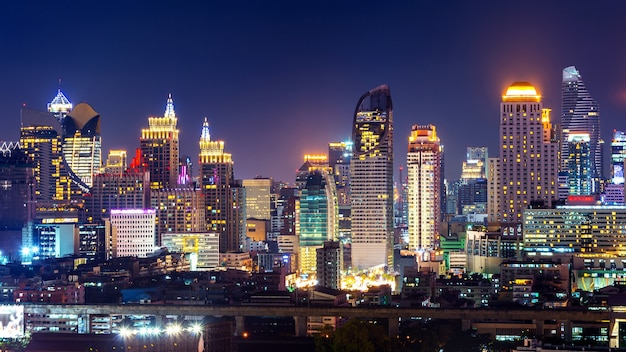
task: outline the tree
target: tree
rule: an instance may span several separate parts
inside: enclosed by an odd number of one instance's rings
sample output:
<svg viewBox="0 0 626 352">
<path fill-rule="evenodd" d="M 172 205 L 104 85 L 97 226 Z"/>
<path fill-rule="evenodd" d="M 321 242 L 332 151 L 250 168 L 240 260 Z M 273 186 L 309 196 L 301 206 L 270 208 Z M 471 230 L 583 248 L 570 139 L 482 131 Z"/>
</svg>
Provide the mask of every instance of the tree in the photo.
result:
<svg viewBox="0 0 626 352">
<path fill-rule="evenodd" d="M 391 352 L 391 342 L 385 331 L 381 326 L 362 321 L 358 319 L 351 319 L 345 324 L 337 329 L 334 333 L 324 330 L 315 339 L 317 352 L 327 352 L 331 351 L 340 352 Z"/>
</svg>

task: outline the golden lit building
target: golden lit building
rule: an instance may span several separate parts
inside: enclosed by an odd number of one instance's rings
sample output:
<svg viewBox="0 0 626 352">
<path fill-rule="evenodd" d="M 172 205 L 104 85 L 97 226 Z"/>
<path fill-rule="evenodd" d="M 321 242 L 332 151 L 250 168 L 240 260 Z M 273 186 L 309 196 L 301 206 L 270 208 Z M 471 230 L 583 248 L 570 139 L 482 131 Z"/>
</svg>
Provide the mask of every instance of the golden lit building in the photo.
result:
<svg viewBox="0 0 626 352">
<path fill-rule="evenodd" d="M 243 188 L 235 184 L 232 154 L 224 152 L 224 141 L 211 140 L 208 121 L 205 117 L 199 143 L 200 148 L 199 161 L 200 173 L 199 177 L 201 191 L 204 198 L 204 207 L 206 222 L 206 231 L 218 233 L 220 242 L 220 252 L 239 251 L 245 239 L 245 216 L 241 213 L 244 211 Z"/>
<path fill-rule="evenodd" d="M 169 94 L 166 105 L 165 113 L 163 117 L 149 117 L 149 128 L 141 130 L 140 146 L 143 162 L 146 168 L 150 173 L 150 189 L 175 188 L 178 182 L 179 150 L 179 131 L 177 128 L 177 118 L 175 112 L 171 94 Z"/>
<path fill-rule="evenodd" d="M 559 143 L 556 131 L 550 120 L 550 109 L 543 108 L 541 98 L 534 86 L 526 82 L 518 82 L 511 84 L 503 96 L 500 106 L 500 158 L 499 162 L 501 182 L 499 206 L 499 220 L 503 222 L 521 224 L 523 220 L 522 215 L 523 211 L 533 203 L 550 207 L 553 201 L 557 199 L 559 158 Z"/>
<path fill-rule="evenodd" d="M 443 155 L 443 147 L 438 136 L 434 125 L 413 125 L 409 138 L 407 158 L 408 184 L 408 216 L 409 250 L 431 250 L 439 247 L 439 233 L 441 220 L 441 185 L 443 177 L 442 171 Z"/>
</svg>

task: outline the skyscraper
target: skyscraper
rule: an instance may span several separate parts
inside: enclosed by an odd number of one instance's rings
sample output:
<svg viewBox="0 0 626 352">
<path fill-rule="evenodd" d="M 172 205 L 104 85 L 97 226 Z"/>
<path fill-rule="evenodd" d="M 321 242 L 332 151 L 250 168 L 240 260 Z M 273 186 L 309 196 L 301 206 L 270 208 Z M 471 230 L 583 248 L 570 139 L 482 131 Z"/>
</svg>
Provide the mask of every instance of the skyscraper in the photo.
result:
<svg viewBox="0 0 626 352">
<path fill-rule="evenodd" d="M 431 250 L 439 247 L 439 231 L 441 220 L 441 181 L 443 177 L 442 170 L 442 147 L 436 133 L 435 125 L 413 125 L 409 139 L 407 159 L 408 183 L 408 199 L 409 205 L 408 216 L 409 250 Z"/>
<path fill-rule="evenodd" d="M 592 186 L 590 148 L 590 136 L 586 133 L 570 133 L 568 139 L 568 175 L 569 195 L 591 195 Z"/>
<path fill-rule="evenodd" d="M 234 179 L 233 161 L 231 154 L 224 151 L 224 141 L 215 141 L 211 139 L 208 121 L 205 117 L 202 128 L 201 137 L 199 142 L 200 148 L 199 160 L 200 176 L 200 185 L 203 197 L 207 231 L 219 233 L 220 252 L 235 251 L 240 249 L 240 231 L 246 231 L 237 228 L 237 212 L 241 206 L 234 207 L 234 203 L 238 201 L 235 191 L 238 187 L 233 187 Z"/>
<path fill-rule="evenodd" d="M 611 168 L 612 184 L 624 184 L 625 179 L 624 176 L 624 162 L 626 158 L 626 134 L 622 131 L 614 130 L 613 137 L 611 144 Z"/>
<path fill-rule="evenodd" d="M 550 120 L 550 109 L 544 109 L 541 101 L 541 97 L 530 83 L 524 82 L 517 82 L 509 86 L 500 105 L 500 176 L 502 181 L 499 194 L 500 216 L 500 221 L 517 224 L 522 224 L 522 212 L 533 203 L 542 204 L 549 207 L 557 197 L 558 179 L 558 152 L 559 144 L 555 137 L 556 133 Z"/>
<path fill-rule="evenodd" d="M 353 156 L 351 162 L 352 245 L 352 269 L 363 269 L 380 265 L 393 266 L 393 110 L 390 90 L 387 85 L 382 85 L 367 92 L 358 99 L 353 120 Z"/>
<path fill-rule="evenodd" d="M 603 143 L 600 132 L 600 119 L 599 104 L 590 96 L 578 70 L 574 66 L 570 66 L 563 69 L 562 76 L 562 109 L 561 120 L 562 134 L 561 139 L 562 147 L 561 154 L 563 171 L 568 171 L 568 157 L 569 153 L 568 148 L 569 135 L 575 133 L 585 133 L 589 134 L 589 150 L 591 162 L 592 194 L 600 192 L 600 184 L 604 180 L 603 173 L 603 156 L 602 149 Z"/>
<path fill-rule="evenodd" d="M 316 260 L 316 250 L 324 245 L 324 242 L 330 240 L 336 240 L 338 235 L 338 209 L 336 191 L 334 179 L 331 175 L 321 170 L 311 172 L 307 178 L 307 182 L 301 192 L 299 213 L 300 231 L 300 246 L 299 250 L 300 268 L 300 272 L 304 274 L 310 274 L 315 273 L 317 267 Z"/>
<path fill-rule="evenodd" d="M 51 113 L 34 110 L 22 107 L 21 115 L 20 144 L 33 168 L 35 182 L 34 189 L 36 202 L 40 204 L 49 204 L 69 200 L 71 181 L 67 170 L 67 166 L 63 159 L 61 126 L 57 119 Z"/>
<path fill-rule="evenodd" d="M 179 131 L 177 128 L 177 118 L 175 112 L 171 94 L 169 94 L 166 105 L 165 113 L 163 117 L 149 117 L 149 128 L 141 130 L 140 147 L 145 166 L 150 173 L 150 179 L 151 189 L 174 188 L 177 184 L 178 180 L 179 162 Z"/>
<path fill-rule="evenodd" d="M 102 164 L 101 147 L 100 115 L 87 103 L 79 103 L 62 119 L 63 135 L 63 156 L 70 170 L 76 184 L 80 186 L 85 190 L 91 188 L 93 175 L 99 173 Z"/>
</svg>

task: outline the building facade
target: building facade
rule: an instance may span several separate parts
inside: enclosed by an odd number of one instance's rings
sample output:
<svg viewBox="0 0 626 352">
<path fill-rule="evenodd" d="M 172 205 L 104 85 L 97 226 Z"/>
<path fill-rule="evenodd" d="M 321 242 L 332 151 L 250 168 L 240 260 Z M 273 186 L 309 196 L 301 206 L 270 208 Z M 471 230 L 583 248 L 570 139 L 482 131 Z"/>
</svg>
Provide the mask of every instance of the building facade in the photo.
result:
<svg viewBox="0 0 626 352">
<path fill-rule="evenodd" d="M 155 250 L 155 224 L 156 212 L 152 209 L 112 209 L 110 220 L 112 226 L 111 237 L 106 240 L 109 254 L 107 259 L 118 257 L 126 257 L 131 256 L 144 258 Z"/>
<path fill-rule="evenodd" d="M 443 177 L 442 168 L 442 148 L 434 125 L 413 125 L 409 139 L 407 158 L 408 184 L 408 219 L 409 249 L 418 251 L 435 249 L 439 247 L 439 235 L 441 220 L 441 182 Z"/>
<path fill-rule="evenodd" d="M 351 235 L 352 247 L 352 269 L 366 269 L 370 267 L 383 265 L 389 268 L 393 267 L 393 109 L 389 86 L 382 85 L 369 91 L 360 97 L 355 110 L 353 122 L 353 155 L 350 166 L 351 174 L 351 211 L 352 231 Z"/>
<path fill-rule="evenodd" d="M 245 216 L 242 220 L 242 212 L 245 208 L 241 198 L 245 195 L 242 188 L 236 185 L 234 178 L 234 164 L 231 154 L 224 151 L 224 141 L 211 140 L 208 121 L 205 117 L 202 129 L 200 141 L 199 167 L 200 171 L 199 179 L 200 187 L 204 201 L 204 209 L 206 221 L 206 227 L 205 231 L 218 233 L 220 243 L 220 252 L 239 251 L 243 243 L 242 236 L 245 240 Z"/>
<path fill-rule="evenodd" d="M 64 117 L 62 125 L 63 129 L 63 157 L 68 165 L 75 183 L 83 188 L 84 191 L 88 191 L 93 185 L 93 175 L 99 173 L 102 163 L 101 151 L 102 147 L 101 141 L 100 116 L 89 104 L 85 103 L 78 104 Z"/>
<path fill-rule="evenodd" d="M 500 105 L 500 179 L 502 183 L 498 193 L 499 197 L 499 221 L 503 222 L 521 224 L 523 211 L 535 202 L 549 208 L 557 198 L 559 158 L 559 143 L 556 137 L 556 132 L 550 120 L 550 109 L 544 109 L 541 101 L 541 97 L 530 83 L 524 82 L 517 82 L 509 86 Z"/>
<path fill-rule="evenodd" d="M 562 74 L 562 111 L 561 115 L 562 141 L 562 146 L 561 155 L 566 156 L 570 154 L 569 149 L 569 138 L 570 134 L 579 133 L 585 133 L 589 134 L 589 151 L 591 162 L 591 169 L 590 171 L 593 182 L 592 191 L 595 194 L 600 192 L 600 185 L 603 180 L 603 142 L 600 131 L 600 117 L 599 104 L 592 98 L 585 85 L 579 72 L 575 66 L 570 66 L 563 69 Z M 569 170 L 567 157 L 562 159 L 562 170 Z"/>
<path fill-rule="evenodd" d="M 178 181 L 179 159 L 179 131 L 177 128 L 177 119 L 172 98 L 170 93 L 167 100 L 164 117 L 149 117 L 149 128 L 141 130 L 140 147 L 144 166 L 150 173 L 150 189 L 175 188 Z"/>
</svg>

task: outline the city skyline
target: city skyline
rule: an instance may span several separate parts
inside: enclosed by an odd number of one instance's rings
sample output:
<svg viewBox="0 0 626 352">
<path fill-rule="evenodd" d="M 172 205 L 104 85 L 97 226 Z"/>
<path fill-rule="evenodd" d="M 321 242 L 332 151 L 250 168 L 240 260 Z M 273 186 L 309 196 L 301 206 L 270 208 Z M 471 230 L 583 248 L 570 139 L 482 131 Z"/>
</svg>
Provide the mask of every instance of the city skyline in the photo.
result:
<svg viewBox="0 0 626 352">
<path fill-rule="evenodd" d="M 196 164 L 202 123 L 207 116 L 213 138 L 225 141 L 234 161 L 234 178 L 243 179 L 259 175 L 292 182 L 304 154 L 327 152 L 328 143 L 350 139 L 350 123 L 355 101 L 365 90 L 387 83 L 394 97 L 395 175 L 399 165 L 404 165 L 410 128 L 412 124 L 435 124 L 445 152 L 446 179 L 458 179 L 467 146 L 488 146 L 490 156 L 498 156 L 498 103 L 507 86 L 516 81 L 528 81 L 538 88 L 546 107 L 561 111 L 561 71 L 572 64 L 581 72 L 587 88 L 601 108 L 601 133 L 607 149 L 613 129 L 626 131 L 626 71 L 623 67 L 626 49 L 619 46 L 619 35 L 626 32 L 622 19 L 626 6 L 623 2 L 582 3 L 529 1 L 522 4 L 491 3 L 475 4 L 448 2 L 433 4 L 395 4 L 372 7 L 373 2 L 292 4 L 280 1 L 260 4 L 249 2 L 172 6 L 165 2 L 155 2 L 86 4 L 75 2 L 62 9 L 44 2 L 9 3 L 1 25 L 4 33 L 14 33 L 1 41 L 8 55 L 0 59 L 7 70 L 1 103 L 5 124 L 0 140 L 19 140 L 19 110 L 22 105 L 42 111 L 55 95 L 60 77 L 62 90 L 74 105 L 85 101 L 101 114 L 103 155 L 110 149 L 125 149 L 132 155 L 149 116 L 162 116 L 166 97 L 171 92 L 176 108 L 181 138 L 180 155 L 189 155 Z M 371 17 L 380 25 L 367 27 Z M 383 47 L 379 54 L 369 48 Z"/>
</svg>

